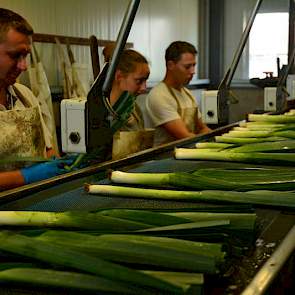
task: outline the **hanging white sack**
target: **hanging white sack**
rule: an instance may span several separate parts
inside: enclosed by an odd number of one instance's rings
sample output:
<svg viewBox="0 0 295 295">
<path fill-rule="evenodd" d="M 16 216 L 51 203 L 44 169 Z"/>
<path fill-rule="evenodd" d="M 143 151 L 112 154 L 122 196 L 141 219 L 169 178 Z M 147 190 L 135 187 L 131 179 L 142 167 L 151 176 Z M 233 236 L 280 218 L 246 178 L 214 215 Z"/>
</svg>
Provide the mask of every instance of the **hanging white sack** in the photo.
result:
<svg viewBox="0 0 295 295">
<path fill-rule="evenodd" d="M 72 91 L 74 95 L 75 96 L 80 99 L 82 98 L 86 98 L 87 93 L 89 89 L 89 83 L 88 68 L 76 62 L 72 51 L 69 42 L 67 45 L 67 51 L 69 60 L 71 64 L 72 76 Z"/>
<path fill-rule="evenodd" d="M 31 63 L 30 67 L 28 69 L 30 82 L 32 91 L 37 98 L 41 109 L 41 113 L 45 124 L 47 128 L 48 132 L 45 131 L 45 136 L 46 146 L 50 148 L 51 146 L 58 154 L 59 152 L 57 141 L 56 128 L 53 109 L 51 93 L 47 77 L 43 66 L 38 55 L 34 44 L 32 44 Z"/>
<path fill-rule="evenodd" d="M 63 48 L 58 38 L 55 38 L 56 43 L 58 51 L 58 54 L 60 62 L 60 67 L 62 74 L 63 78 L 62 79 L 63 93 L 63 97 L 64 99 L 75 98 L 76 96 L 74 92 L 73 91 L 72 70 L 71 65 L 68 58 L 65 53 Z"/>
</svg>

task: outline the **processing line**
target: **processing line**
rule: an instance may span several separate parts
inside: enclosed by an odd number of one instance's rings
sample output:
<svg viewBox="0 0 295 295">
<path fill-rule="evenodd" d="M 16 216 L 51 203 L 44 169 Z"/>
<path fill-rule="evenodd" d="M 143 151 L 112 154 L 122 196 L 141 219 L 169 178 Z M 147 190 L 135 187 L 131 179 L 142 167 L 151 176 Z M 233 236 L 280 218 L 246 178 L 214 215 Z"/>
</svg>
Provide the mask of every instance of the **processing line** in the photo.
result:
<svg viewBox="0 0 295 295">
<path fill-rule="evenodd" d="M 231 124 L 216 130 L 210 134 L 184 140 L 177 141 L 160 147 L 147 150 L 116 161 L 111 161 L 99 164 L 31 185 L 0 193 L 1 210 L 17 210 L 50 211 L 58 212 L 70 210 L 86 210 L 90 211 L 109 208 L 137 208 L 144 209 L 195 208 L 205 204 L 193 202 L 135 199 L 105 196 L 95 196 L 87 194 L 84 189 L 84 183 L 108 183 L 107 174 L 109 169 L 119 169 L 123 171 L 156 173 L 161 172 L 184 172 L 204 168 L 216 168 L 220 167 L 227 168 L 257 167 L 249 164 L 208 161 L 174 160 L 173 152 L 175 147 L 192 147 L 196 142 L 211 140 L 214 136 L 224 133 L 237 124 Z M 280 275 L 280 271 L 285 268 L 289 270 L 284 272 L 284 278 L 289 277 L 294 269 L 294 232 L 295 216 L 294 211 L 275 207 L 255 206 L 255 211 L 257 215 L 257 226 L 258 230 L 256 246 L 244 256 L 240 262 L 233 267 L 232 273 L 218 278 L 209 276 L 205 281 L 204 294 L 216 294 L 217 290 L 223 294 L 245 294 L 263 294 L 270 288 L 276 288 L 271 284 L 283 279 Z M 282 288 L 281 284 L 278 288 Z"/>
</svg>

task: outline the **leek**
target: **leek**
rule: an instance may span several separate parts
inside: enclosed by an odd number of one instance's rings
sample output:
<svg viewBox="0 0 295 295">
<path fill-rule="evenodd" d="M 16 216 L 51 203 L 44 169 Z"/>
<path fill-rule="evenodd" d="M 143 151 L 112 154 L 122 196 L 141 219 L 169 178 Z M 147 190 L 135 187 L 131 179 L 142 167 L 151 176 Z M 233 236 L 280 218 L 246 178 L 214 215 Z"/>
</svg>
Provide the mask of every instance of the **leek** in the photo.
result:
<svg viewBox="0 0 295 295">
<path fill-rule="evenodd" d="M 90 185 L 85 185 L 85 189 L 88 193 L 93 194 L 122 197 L 135 198 L 161 199 L 170 200 L 186 200 L 199 202 L 199 201 L 220 203 L 224 202 L 243 203 L 257 204 L 261 205 L 278 206 L 293 208 L 295 208 L 295 194 L 291 192 L 278 192 L 270 191 L 262 193 L 257 192 L 253 193 L 247 192 L 239 192 L 214 190 L 194 191 L 186 191 L 164 190 L 148 189 L 106 185 Z"/>
<path fill-rule="evenodd" d="M 295 131 L 291 130 L 280 130 L 273 132 L 274 137 L 275 136 L 289 138 L 295 139 Z"/>
<path fill-rule="evenodd" d="M 293 129 L 295 128 L 295 124 L 287 124 L 289 123 L 284 124 L 280 124 L 264 122 L 247 122 L 243 124 L 241 126 L 241 124 L 238 126 L 251 130 L 267 130 L 271 131 L 284 130 L 288 130 Z"/>
<path fill-rule="evenodd" d="M 119 171 L 111 171 L 109 175 L 110 180 L 113 182 L 117 183 L 136 184 L 136 183 L 140 184 L 145 185 L 145 184 L 158 186 L 159 185 L 165 185 L 169 184 L 169 173 L 154 173 L 156 174 L 148 173 L 131 173 Z"/>
<path fill-rule="evenodd" d="M 294 165 L 295 161 L 295 153 L 262 153 L 258 152 L 248 153 L 236 153 L 229 151 L 213 152 L 215 151 L 209 152 L 211 153 L 202 152 L 202 150 L 182 148 L 176 148 L 175 151 L 175 158 L 178 159 L 203 160 L 223 161 L 236 162 L 240 162 L 260 164 L 271 164 L 290 165 Z"/>
<path fill-rule="evenodd" d="M 226 133 L 225 133 L 221 136 L 230 137 L 247 138 L 262 138 L 271 136 L 271 132 L 267 131 L 262 131 L 258 130 L 258 131 L 249 130 L 239 131 L 233 130 Z"/>
<path fill-rule="evenodd" d="M 235 178 L 235 181 L 240 182 L 244 182 L 249 183 L 247 182 L 265 181 L 265 179 L 270 181 L 275 180 L 291 180 L 295 179 L 295 169 L 291 169 L 286 167 L 274 168 L 269 167 L 265 168 L 255 167 L 246 167 L 244 168 L 230 168 L 226 169 L 222 168 L 203 168 L 197 170 L 191 173 L 195 175 L 200 175 L 209 176 L 215 178 L 229 180 Z"/>
<path fill-rule="evenodd" d="M 212 149 L 210 148 L 215 149 L 222 149 L 232 147 L 235 145 L 231 144 L 215 142 L 200 142 L 195 144 L 196 148 L 201 149 Z"/>
<path fill-rule="evenodd" d="M 157 227 L 155 227 L 148 229 L 143 230 L 139 230 L 137 231 L 141 233 L 152 232 L 159 232 L 172 231 L 185 230 L 189 230 L 205 228 L 216 227 L 223 226 L 227 226 L 230 224 L 230 220 L 226 219 L 218 219 L 220 220 L 201 221 L 188 223 L 173 225 Z"/>
<path fill-rule="evenodd" d="M 241 170 L 219 170 L 220 173 L 216 173 L 210 169 L 204 169 L 200 171 L 196 171 L 191 174 L 182 172 L 176 173 L 159 174 L 145 173 L 129 173 L 117 171 L 114 172 L 115 174 L 120 173 L 120 178 L 118 182 L 116 178 L 111 177 L 112 182 L 145 185 L 156 185 L 154 179 L 158 180 L 158 186 L 164 185 L 164 186 L 168 185 L 181 188 L 185 188 L 197 190 L 211 190 L 215 189 L 220 190 L 239 190 L 237 191 L 262 190 L 291 190 L 295 188 L 295 173 L 291 170 L 286 173 L 271 170 L 267 173 L 268 170 Z M 131 209 L 129 213 L 119 210 L 115 217 L 126 218 L 135 214 L 137 217 L 131 220 L 143 222 L 150 224 L 154 224 L 151 219 L 157 218 L 160 223 L 163 217 L 157 215 L 148 217 L 151 213 L 146 212 L 144 217 L 144 212 L 135 212 Z M 239 172 L 241 175 L 240 179 L 234 181 L 231 179 L 239 177 Z M 252 173 L 252 178 L 247 178 L 247 174 Z M 268 178 L 267 175 L 270 175 L 269 180 L 264 180 Z M 260 172 L 254 174 L 252 172 Z M 123 216 L 119 214 L 124 214 Z"/>
<path fill-rule="evenodd" d="M 0 282 L 21 283 L 29 284 L 35 286 L 58 287 L 74 289 L 82 291 L 93 291 L 108 292 L 130 294 L 137 294 L 140 290 L 114 280 L 111 280 L 104 278 L 92 275 L 80 273 L 65 271 L 60 271 L 49 269 L 31 268 L 25 267 L 27 268 L 13 268 L 1 271 L 0 272 Z"/>
<path fill-rule="evenodd" d="M 198 285 L 200 286 L 204 284 L 204 278 L 203 274 L 195 273 L 172 272 L 162 271 L 148 271 L 146 270 L 142 272 L 150 275 L 155 276 L 164 280 L 166 280 L 172 283 L 175 283 L 180 286 L 183 286 L 184 291 L 188 292 L 190 286 L 194 285 L 192 286 Z M 203 292 L 199 292 L 201 293 L 196 293 L 199 294 L 203 294 Z M 195 292 L 191 294 L 196 294 Z"/>
<path fill-rule="evenodd" d="M 286 140 L 286 138 L 284 137 L 279 137 L 275 136 L 256 138 L 236 137 L 232 137 L 221 135 L 223 136 L 215 136 L 215 138 L 216 142 L 221 143 L 239 144 L 239 145 L 251 143 L 268 142 L 273 142 L 277 141 Z"/>
<path fill-rule="evenodd" d="M 150 227 L 152 226 L 140 222 L 130 221 L 102 215 L 98 215 L 94 213 L 70 211 L 66 212 L 51 212 L 29 211 L 0 211 L 0 225 L 15 226 L 31 226 L 42 227 L 63 227 L 85 229 L 99 229 L 107 231 L 112 230 L 120 231 L 133 230 L 141 229 Z"/>
<path fill-rule="evenodd" d="M 0 231 L 0 249 L 43 261 L 84 271 L 110 279 L 117 280 L 138 287 L 147 287 L 152 289 L 169 291 L 177 293 L 181 293 L 181 289 L 176 286 L 139 272 L 101 259 L 97 257 L 90 256 L 82 253 L 82 252 L 69 249 L 50 243 L 7 231 Z"/>
<path fill-rule="evenodd" d="M 250 114 L 248 115 L 248 119 L 249 121 L 262 122 L 281 123 L 295 123 L 295 116 L 282 115 L 278 115 L 260 114 Z"/>
<path fill-rule="evenodd" d="M 271 127 L 282 127 L 287 125 L 284 123 L 279 123 L 265 122 L 261 121 L 260 123 L 259 121 L 253 122 L 255 121 L 250 122 L 243 121 L 239 123 L 239 126 L 242 127 L 247 127 L 247 128 L 255 126 L 268 127 L 266 126 Z"/>
<path fill-rule="evenodd" d="M 202 221 L 219 220 L 223 220 L 227 219 L 230 220 L 230 224 L 229 224 L 228 228 L 242 230 L 253 230 L 255 226 L 256 218 L 256 214 L 250 213 L 220 213 L 200 212 L 176 212 L 172 213 L 164 213 L 169 216 L 180 217 L 191 220 L 191 221 L 196 222 Z"/>
<path fill-rule="evenodd" d="M 69 245 L 79 245 L 88 247 L 92 247 L 98 249 L 103 249 L 103 247 L 107 250 L 113 249 L 128 251 L 132 254 L 132 247 L 128 247 L 125 249 L 119 249 L 113 245 L 117 242 L 123 241 L 128 243 L 141 245 L 148 244 L 155 246 L 162 247 L 187 252 L 193 254 L 204 254 L 204 251 L 207 250 L 206 255 L 214 257 L 219 257 L 219 260 L 223 260 L 225 254 L 222 250 L 222 245 L 217 243 L 208 243 L 184 240 L 171 238 L 161 237 L 147 236 L 135 234 L 105 234 L 98 236 L 94 236 L 87 234 L 73 232 L 50 230 L 42 234 L 38 239 L 45 240 L 49 240 L 55 243 L 60 243 Z M 121 258 L 124 259 L 125 256 Z"/>
<path fill-rule="evenodd" d="M 96 237 L 86 237 L 84 238 L 85 234 L 80 234 L 52 232 L 46 232 L 39 237 L 38 240 L 59 245 L 64 246 L 70 249 L 77 249 L 77 251 L 85 252 L 92 256 L 99 257 L 103 257 L 107 260 L 119 263 L 128 263 L 168 268 L 176 270 L 195 271 L 210 273 L 217 273 L 217 264 L 223 260 L 224 254 L 221 250 L 221 246 L 213 244 L 212 247 L 207 243 L 200 247 L 198 243 L 169 238 L 157 237 L 153 237 L 152 242 L 145 237 L 138 237 L 130 235 L 103 235 Z M 209 253 L 204 253 L 205 248 Z M 71 238 L 67 239 L 68 235 Z M 73 239 L 76 235 L 76 240 Z"/>
<path fill-rule="evenodd" d="M 183 187 L 200 190 L 205 189 L 220 189 L 233 190 L 241 187 L 240 183 L 234 183 L 216 179 L 212 179 L 203 175 L 199 175 L 197 176 L 186 173 L 160 173 L 156 174 L 150 173 L 130 173 L 118 171 L 112 171 L 110 178 L 112 182 L 116 183 L 137 184 L 141 185 L 162 186 L 166 186 L 168 185 L 176 187 Z M 257 188 L 255 187 L 247 186 L 246 189 L 248 190 Z"/>
<path fill-rule="evenodd" d="M 295 140 L 285 140 L 287 141 L 269 142 L 259 143 L 247 144 L 243 145 L 243 146 L 231 148 L 230 151 L 235 153 L 240 152 L 247 152 L 245 153 L 251 152 L 255 152 L 274 151 L 284 151 L 288 152 L 289 150 L 294 151 L 295 149 Z"/>
<path fill-rule="evenodd" d="M 124 209 L 107 209 L 109 210 L 104 210 L 97 213 L 106 216 L 116 217 L 121 219 L 125 219 L 133 221 L 140 222 L 156 226 L 162 226 L 182 223 L 189 222 L 191 221 L 184 218 L 173 216 L 168 216 L 164 214 L 158 212 L 154 212 L 146 210 Z"/>
<path fill-rule="evenodd" d="M 289 111 L 284 114 L 286 115 L 295 115 L 295 109 L 290 109 Z"/>
</svg>

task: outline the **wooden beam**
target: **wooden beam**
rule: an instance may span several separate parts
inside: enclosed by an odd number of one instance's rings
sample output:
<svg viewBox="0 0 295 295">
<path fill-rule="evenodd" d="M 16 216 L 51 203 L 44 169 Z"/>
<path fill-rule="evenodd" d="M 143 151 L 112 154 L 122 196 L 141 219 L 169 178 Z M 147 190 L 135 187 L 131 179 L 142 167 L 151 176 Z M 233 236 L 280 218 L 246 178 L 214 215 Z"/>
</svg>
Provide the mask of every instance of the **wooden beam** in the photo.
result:
<svg viewBox="0 0 295 295">
<path fill-rule="evenodd" d="M 73 45 L 90 46 L 91 42 L 90 43 L 90 38 L 80 37 L 67 36 L 63 35 L 45 34 L 40 33 L 37 33 L 33 34 L 33 40 L 34 42 L 47 43 L 55 43 L 55 38 L 59 39 L 60 43 L 65 44 L 69 43 L 69 44 Z M 110 43 L 116 42 L 112 40 L 109 40 L 97 39 L 97 43 L 99 47 L 104 47 Z M 130 48 L 133 47 L 133 43 L 126 43 L 126 48 Z"/>
<path fill-rule="evenodd" d="M 98 50 L 98 42 L 97 38 L 93 35 L 90 38 L 90 46 L 91 56 L 92 64 L 93 74 L 94 80 L 100 72 L 100 64 Z"/>
</svg>

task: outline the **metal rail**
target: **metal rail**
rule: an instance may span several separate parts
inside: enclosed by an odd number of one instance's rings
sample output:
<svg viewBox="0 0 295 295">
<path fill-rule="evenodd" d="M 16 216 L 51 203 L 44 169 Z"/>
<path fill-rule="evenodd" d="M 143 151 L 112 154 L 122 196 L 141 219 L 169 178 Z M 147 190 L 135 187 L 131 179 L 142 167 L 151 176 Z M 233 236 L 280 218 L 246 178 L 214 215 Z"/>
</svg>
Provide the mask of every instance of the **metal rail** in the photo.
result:
<svg viewBox="0 0 295 295">
<path fill-rule="evenodd" d="M 253 279 L 247 287 L 242 293 L 241 295 L 260 295 L 265 293 L 272 282 L 275 278 L 277 274 L 287 260 L 295 249 L 295 224 L 281 243 L 278 248 L 267 261 Z"/>
<path fill-rule="evenodd" d="M 241 56 L 248 38 L 257 13 L 260 7 L 263 0 L 257 0 L 257 1 L 254 7 L 243 34 L 236 52 L 235 53 L 231 66 L 230 66 L 228 75 L 225 83 L 226 87 L 229 87 L 239 62 Z"/>
<path fill-rule="evenodd" d="M 106 73 L 106 78 L 103 85 L 103 92 L 104 96 L 108 97 L 110 93 L 115 73 L 116 68 L 119 62 L 121 52 L 122 52 L 124 48 L 131 29 L 138 7 L 140 3 L 140 0 L 131 0 L 128 7 L 125 15 L 117 38 L 116 45 L 114 51 L 107 74 Z"/>
<path fill-rule="evenodd" d="M 218 88 L 218 95 L 217 99 L 218 103 L 218 117 L 219 123 L 224 125 L 228 123 L 229 111 L 229 105 L 230 101 L 229 88 L 237 67 L 246 43 L 248 39 L 251 28 L 255 19 L 255 17 L 260 7 L 263 0 L 257 0 L 247 24 L 245 30 L 244 30 L 240 41 L 238 47 L 236 51 L 231 65 L 227 71 L 225 75 Z"/>
</svg>

